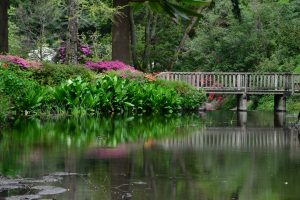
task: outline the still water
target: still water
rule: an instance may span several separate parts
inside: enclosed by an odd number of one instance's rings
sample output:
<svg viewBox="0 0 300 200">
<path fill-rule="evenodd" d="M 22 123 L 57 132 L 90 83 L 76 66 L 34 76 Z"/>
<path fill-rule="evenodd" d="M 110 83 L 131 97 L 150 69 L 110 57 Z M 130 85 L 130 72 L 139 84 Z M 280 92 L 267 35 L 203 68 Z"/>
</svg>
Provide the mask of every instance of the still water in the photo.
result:
<svg viewBox="0 0 300 200">
<path fill-rule="evenodd" d="M 158 116 L 144 117 L 107 117 L 76 119 L 39 120 L 35 119 L 17 120 L 11 127 L 1 131 L 0 144 L 0 199 L 54 199 L 63 200 L 122 199 L 195 200 L 294 200 L 300 199 L 300 155 L 299 132 L 297 128 L 279 127 L 284 124 L 283 115 L 276 118 L 272 112 L 250 112 L 240 115 L 234 112 L 210 112 L 205 114 L 167 117 Z"/>
</svg>

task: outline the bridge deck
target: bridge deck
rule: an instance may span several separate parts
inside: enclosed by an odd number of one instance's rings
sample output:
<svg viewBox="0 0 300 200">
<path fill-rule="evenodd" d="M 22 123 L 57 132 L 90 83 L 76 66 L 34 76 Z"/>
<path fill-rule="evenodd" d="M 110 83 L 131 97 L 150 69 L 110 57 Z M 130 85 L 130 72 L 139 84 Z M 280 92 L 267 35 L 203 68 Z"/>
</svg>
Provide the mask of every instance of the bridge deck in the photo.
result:
<svg viewBox="0 0 300 200">
<path fill-rule="evenodd" d="M 225 94 L 291 94 L 300 94 L 300 74 L 276 73 L 236 73 L 208 72 L 163 72 L 157 75 L 158 79 L 173 81 L 182 81 L 188 83 L 192 85 L 198 89 L 202 89 L 208 92 L 220 93 Z"/>
</svg>

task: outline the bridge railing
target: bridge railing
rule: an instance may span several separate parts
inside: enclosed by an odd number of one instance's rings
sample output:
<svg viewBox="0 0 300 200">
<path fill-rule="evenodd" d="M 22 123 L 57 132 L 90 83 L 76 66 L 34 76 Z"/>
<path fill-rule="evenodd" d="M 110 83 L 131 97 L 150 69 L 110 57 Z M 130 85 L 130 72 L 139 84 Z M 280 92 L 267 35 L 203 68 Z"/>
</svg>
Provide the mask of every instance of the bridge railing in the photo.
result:
<svg viewBox="0 0 300 200">
<path fill-rule="evenodd" d="M 190 84 L 194 86 L 198 89 L 203 89 L 208 91 L 223 92 L 248 92 L 257 93 L 272 92 L 277 93 L 289 91 L 289 92 L 294 93 L 300 92 L 300 74 L 274 73 L 231 73 L 209 72 L 162 72 L 156 76 L 160 79 L 172 81 L 182 81 Z"/>
</svg>

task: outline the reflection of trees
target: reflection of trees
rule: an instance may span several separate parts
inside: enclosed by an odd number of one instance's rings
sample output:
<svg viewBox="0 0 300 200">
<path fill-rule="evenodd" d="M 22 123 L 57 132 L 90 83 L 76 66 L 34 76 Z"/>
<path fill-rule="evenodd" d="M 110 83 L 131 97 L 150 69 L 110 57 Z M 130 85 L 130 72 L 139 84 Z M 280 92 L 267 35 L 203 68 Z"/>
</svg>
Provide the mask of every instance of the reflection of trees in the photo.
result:
<svg viewBox="0 0 300 200">
<path fill-rule="evenodd" d="M 104 146 L 115 146 L 120 143 L 132 142 L 149 138 L 160 138 L 176 134 L 177 128 L 186 124 L 195 123 L 199 124 L 199 117 L 195 116 L 177 117 L 139 117 L 135 118 L 113 117 L 91 118 L 62 119 L 45 121 L 37 120 L 20 120 L 16 121 L 13 127 L 2 132 L 0 143 L 0 169 L 2 174 L 7 175 L 20 175 L 25 176 L 26 174 L 20 174 L 19 170 L 27 168 L 27 177 L 32 175 L 33 177 L 36 172 L 42 174 L 51 168 L 55 168 L 55 163 L 53 162 L 42 165 L 39 164 L 48 162 L 47 161 L 59 158 L 64 156 L 63 152 L 67 150 L 72 152 L 77 155 L 91 145 Z M 30 172 L 30 169 L 33 164 L 39 165 L 41 169 Z M 61 160 L 60 166 L 65 165 Z M 190 132 L 188 127 L 185 132 Z"/>
</svg>

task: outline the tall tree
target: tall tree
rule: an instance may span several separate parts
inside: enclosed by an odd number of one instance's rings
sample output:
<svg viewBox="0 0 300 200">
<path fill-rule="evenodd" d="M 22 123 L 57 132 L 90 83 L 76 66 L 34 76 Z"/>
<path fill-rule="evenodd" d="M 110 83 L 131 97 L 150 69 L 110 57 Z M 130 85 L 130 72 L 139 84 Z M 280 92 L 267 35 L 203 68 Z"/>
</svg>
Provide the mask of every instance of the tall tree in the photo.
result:
<svg viewBox="0 0 300 200">
<path fill-rule="evenodd" d="M 112 32 L 112 59 L 115 60 L 119 60 L 129 64 L 131 64 L 131 55 L 130 48 L 131 50 L 130 39 L 130 29 L 131 25 L 130 20 L 130 9 L 128 5 L 129 4 L 129 0 L 113 0 L 113 7 L 115 8 L 120 7 L 119 13 L 115 14 L 114 15 L 113 19 Z"/>
<path fill-rule="evenodd" d="M 78 0 L 69 0 L 68 3 L 68 32 L 67 37 L 66 56 L 66 63 L 71 64 L 77 64 L 78 62 L 77 56 L 78 44 L 78 18 L 77 14 Z"/>
<path fill-rule="evenodd" d="M 194 16 L 190 21 L 189 25 L 187 27 L 181 40 L 179 45 L 175 51 L 175 52 L 171 61 L 169 68 L 170 71 L 171 69 L 172 71 L 173 67 L 177 61 L 180 53 L 184 46 L 187 39 L 189 35 L 189 34 L 195 25 L 198 19 L 198 16 Z M 202 8 L 198 8 L 197 13 L 199 13 L 200 14 L 204 7 L 200 7 Z"/>
<path fill-rule="evenodd" d="M 119 60 L 129 64 L 131 64 L 131 54 L 130 49 L 131 51 L 130 24 L 130 10 L 129 3 L 133 2 L 136 4 L 147 3 L 153 11 L 159 12 L 163 11 L 165 13 L 169 15 L 174 19 L 183 18 L 188 18 L 188 16 L 198 16 L 198 14 L 189 9 L 185 8 L 181 5 L 175 4 L 168 0 L 163 1 L 149 0 L 151 1 L 139 0 L 113 0 L 113 8 L 120 8 L 119 13 L 114 15 L 114 22 L 112 28 L 112 60 Z M 209 4 L 210 2 L 206 1 L 192 0 L 183 0 L 179 2 L 183 2 L 190 5 L 195 5 L 200 6 Z"/>
<path fill-rule="evenodd" d="M 136 28 L 134 19 L 133 10 L 131 6 L 130 11 L 130 23 L 131 27 L 130 25 L 131 31 L 130 29 L 131 37 L 131 46 L 132 62 L 133 66 L 137 66 L 136 67 L 140 64 L 138 64 L 137 53 L 137 43 Z"/>
<path fill-rule="evenodd" d="M 151 33 L 151 26 L 153 22 L 153 12 L 151 10 L 147 10 L 146 13 L 147 13 L 146 15 L 147 17 L 146 18 L 147 22 L 145 28 L 145 45 L 143 59 L 143 65 L 144 69 L 147 69 L 149 65 L 150 57 L 150 51 Z"/>
<path fill-rule="evenodd" d="M 0 53 L 8 53 L 8 4 L 9 4 L 8 0 L 1 0 L 0 3 Z"/>
</svg>

